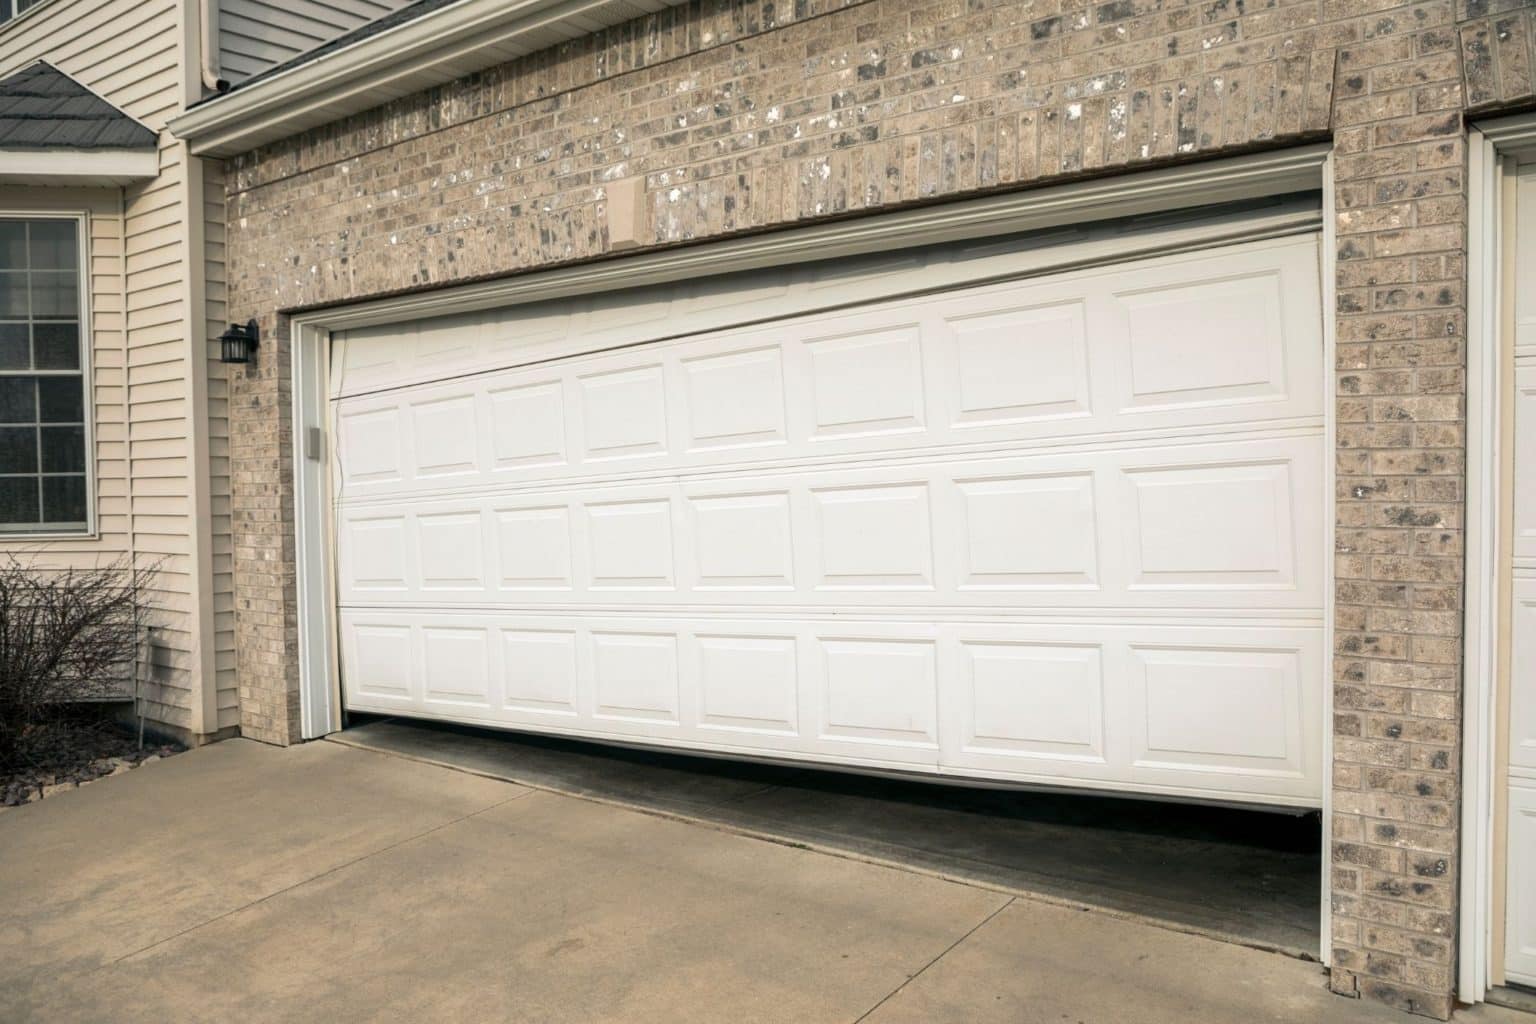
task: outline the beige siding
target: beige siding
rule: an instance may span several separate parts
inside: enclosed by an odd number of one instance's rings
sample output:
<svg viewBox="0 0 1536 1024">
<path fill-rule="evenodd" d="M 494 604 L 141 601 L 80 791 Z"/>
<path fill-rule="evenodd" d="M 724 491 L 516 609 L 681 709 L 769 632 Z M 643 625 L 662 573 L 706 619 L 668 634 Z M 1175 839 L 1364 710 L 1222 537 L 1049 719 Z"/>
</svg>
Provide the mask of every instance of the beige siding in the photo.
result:
<svg viewBox="0 0 1536 1024">
<path fill-rule="evenodd" d="M 206 416 L 211 524 L 212 623 L 217 699 L 217 727 L 222 729 L 239 725 L 239 703 L 235 672 L 235 612 L 233 592 L 233 548 L 230 498 L 229 415 L 229 381 L 227 368 L 217 361 L 218 343 L 214 340 L 226 325 L 225 224 L 225 183 L 220 162 L 203 161 L 204 270 L 205 342 L 207 377 L 207 407 Z"/>
<path fill-rule="evenodd" d="M 153 633 L 146 693 L 151 718 L 192 734 L 208 734 L 235 723 L 225 383 L 221 365 L 206 360 L 210 325 L 223 317 L 223 187 L 216 166 L 204 191 L 207 166 L 189 166 L 186 147 L 163 130 L 166 120 L 184 107 L 186 80 L 182 62 L 187 27 L 180 0 L 58 0 L 0 31 L 0 75 L 42 58 L 160 133 L 158 177 L 122 190 L 9 189 L 10 208 L 33 209 L 46 202 L 91 211 L 91 282 L 99 539 L 47 543 L 45 552 L 23 540 L 0 540 L 0 552 L 29 553 L 57 563 L 129 556 L 161 570 L 149 602 Z M 200 405 L 205 394 L 213 423 L 200 422 Z M 217 220 L 207 229 L 188 219 L 191 213 Z M 196 513 L 201 501 L 211 512 L 205 525 Z M 204 450 L 193 439 L 208 438 Z"/>
<path fill-rule="evenodd" d="M 178 40 L 180 36 L 178 6 L 171 0 L 55 0 L 0 31 L 0 76 L 9 73 L 42 58 L 158 131 L 181 106 Z"/>
<path fill-rule="evenodd" d="M 232 83 L 241 81 L 405 5 L 407 0 L 223 0 L 219 5 L 219 40 L 221 76 Z"/>
</svg>

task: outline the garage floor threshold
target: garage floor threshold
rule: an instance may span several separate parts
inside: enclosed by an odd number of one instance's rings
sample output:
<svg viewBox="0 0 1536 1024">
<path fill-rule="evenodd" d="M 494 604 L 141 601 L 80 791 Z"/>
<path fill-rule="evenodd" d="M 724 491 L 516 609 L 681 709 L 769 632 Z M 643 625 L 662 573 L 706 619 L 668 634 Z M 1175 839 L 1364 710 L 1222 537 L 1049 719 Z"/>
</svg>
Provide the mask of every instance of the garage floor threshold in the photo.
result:
<svg viewBox="0 0 1536 1024">
<path fill-rule="evenodd" d="M 968 788 L 634 750 L 533 735 L 397 719 L 370 719 L 328 738 L 332 741 L 575 796 L 594 799 L 1019 894 L 1118 913 L 1181 930 L 1305 958 L 1315 958 L 1319 943 L 1320 833 L 1317 817 L 1083 795 Z"/>
</svg>

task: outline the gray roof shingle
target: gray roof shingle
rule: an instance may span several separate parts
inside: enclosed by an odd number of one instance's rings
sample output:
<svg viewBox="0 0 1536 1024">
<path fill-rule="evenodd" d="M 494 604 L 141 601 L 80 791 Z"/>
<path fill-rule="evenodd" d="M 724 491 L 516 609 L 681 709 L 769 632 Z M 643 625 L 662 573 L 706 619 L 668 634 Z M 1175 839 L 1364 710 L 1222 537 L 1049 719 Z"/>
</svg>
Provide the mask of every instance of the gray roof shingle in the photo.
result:
<svg viewBox="0 0 1536 1024">
<path fill-rule="evenodd" d="M 40 61 L 0 81 L 0 149 L 21 150 L 72 149 L 155 149 L 157 134 L 49 64 Z"/>
</svg>

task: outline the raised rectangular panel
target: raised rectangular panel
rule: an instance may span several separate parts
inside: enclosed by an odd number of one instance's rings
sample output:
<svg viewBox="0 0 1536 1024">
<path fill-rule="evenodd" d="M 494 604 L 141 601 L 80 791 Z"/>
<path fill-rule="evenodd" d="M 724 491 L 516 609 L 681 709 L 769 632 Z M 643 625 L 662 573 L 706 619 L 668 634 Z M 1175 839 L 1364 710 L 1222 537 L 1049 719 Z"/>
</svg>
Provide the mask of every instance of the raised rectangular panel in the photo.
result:
<svg viewBox="0 0 1536 1024">
<path fill-rule="evenodd" d="M 819 525 L 820 586 L 826 588 L 927 588 L 932 586 L 932 549 L 927 486 L 919 484 L 905 485 L 877 485 L 813 491 Z"/>
<path fill-rule="evenodd" d="M 485 706 L 489 703 L 489 662 L 486 630 L 477 628 L 423 626 L 422 637 L 426 700 Z"/>
<path fill-rule="evenodd" d="M 615 292 L 591 292 L 578 301 L 575 318 L 578 322 L 575 330 L 580 333 L 600 333 L 612 330 L 627 330 L 632 332 L 642 325 L 663 322 L 674 312 L 675 304 L 675 288 L 663 285 Z"/>
<path fill-rule="evenodd" d="M 1051 644 L 984 642 L 962 643 L 967 679 L 965 745 L 966 751 L 1061 759 L 1103 761 L 1104 748 L 1102 656 L 1098 647 Z"/>
<path fill-rule="evenodd" d="M 686 384 L 690 446 L 695 449 L 710 449 L 781 443 L 785 440 L 785 404 L 781 354 L 778 346 L 686 359 L 682 364 Z"/>
<path fill-rule="evenodd" d="M 497 510 L 496 515 L 501 587 L 509 589 L 569 589 L 572 585 L 570 528 L 568 510 L 563 506 Z"/>
<path fill-rule="evenodd" d="M 410 355 L 406 343 L 400 338 L 370 338 L 354 340 L 355 331 L 339 331 L 332 335 L 331 364 L 333 395 L 352 394 L 387 385 L 408 377 Z"/>
<path fill-rule="evenodd" d="M 1512 482 L 1513 498 L 1513 534 L 1511 547 L 1514 557 L 1536 565 L 1536 361 L 1528 365 L 1517 365 L 1513 406 L 1515 465 Z"/>
<path fill-rule="evenodd" d="M 478 431 L 473 397 L 468 395 L 415 404 L 412 408 L 415 472 L 418 477 L 432 477 L 472 473 L 477 470 Z"/>
<path fill-rule="evenodd" d="M 576 636 L 573 632 L 545 630 L 501 629 L 500 633 L 502 642 L 505 707 L 522 710 L 574 714 L 576 710 L 576 689 L 577 669 Z"/>
<path fill-rule="evenodd" d="M 404 517 L 399 514 L 367 518 L 360 517 L 344 519 L 342 526 L 349 589 L 356 591 L 403 591 L 407 589 L 406 564 L 407 543 Z"/>
<path fill-rule="evenodd" d="M 666 451 L 666 416 L 662 366 L 652 365 L 582 377 L 578 382 L 581 394 L 586 456 L 590 459 L 614 459 L 660 454 Z"/>
<path fill-rule="evenodd" d="M 937 690 L 935 647 L 932 642 L 853 639 L 823 639 L 822 648 L 824 670 L 822 734 L 826 737 L 923 746 L 936 745 Z"/>
<path fill-rule="evenodd" d="M 912 324 L 860 333 L 819 339 L 807 343 L 811 364 L 815 435 L 819 437 L 884 433 L 920 429 L 924 423 L 923 381 L 918 327 Z"/>
<path fill-rule="evenodd" d="M 1285 395 L 1282 277 L 1275 270 L 1262 273 L 1117 294 L 1125 310 L 1129 333 L 1129 407 L 1168 406 L 1276 399 Z"/>
<path fill-rule="evenodd" d="M 341 441 L 344 457 L 339 462 L 343 483 L 375 483 L 401 480 L 401 464 L 399 410 L 392 407 L 358 412 L 342 412 L 339 416 Z"/>
<path fill-rule="evenodd" d="M 347 691 L 364 696 L 398 700 L 411 698 L 411 679 L 413 662 L 410 627 L 402 625 L 356 624 L 351 627 L 354 655 L 353 664 L 346 667 Z"/>
<path fill-rule="evenodd" d="M 472 363 L 476 355 L 480 336 L 479 326 L 471 316 L 459 315 L 417 322 L 413 335 L 413 371 L 417 377 L 440 376 Z"/>
<path fill-rule="evenodd" d="M 1132 724 L 1134 762 L 1137 766 L 1246 774 L 1301 775 L 1301 683 L 1298 651 L 1239 648 L 1161 647 L 1132 644 L 1132 656 L 1140 676 L 1137 696 L 1140 714 Z"/>
<path fill-rule="evenodd" d="M 1275 589 L 1295 586 L 1295 546 L 1290 465 L 1286 460 L 1172 467 L 1127 469 L 1134 505 L 1130 526 L 1134 567 L 1131 586 L 1234 589 Z"/>
<path fill-rule="evenodd" d="M 1506 937 L 1506 973 L 1509 980 L 1528 985 L 1536 985 L 1536 780 L 1509 786 L 1507 850 L 1508 882 Z"/>
<path fill-rule="evenodd" d="M 675 636 L 656 634 L 593 632 L 592 637 L 597 717 L 677 721 L 679 700 Z"/>
<path fill-rule="evenodd" d="M 920 250 L 909 250 L 890 254 L 883 254 L 868 260 L 826 260 L 811 264 L 806 268 L 810 274 L 810 286 L 813 291 L 829 288 L 845 288 L 852 282 L 873 279 L 890 274 L 919 269 L 925 264 L 925 254 Z"/>
<path fill-rule="evenodd" d="M 423 590 L 481 590 L 484 586 L 483 573 L 484 559 L 482 547 L 481 522 L 478 512 L 425 515 L 417 515 L 418 547 Z"/>
<path fill-rule="evenodd" d="M 789 589 L 793 584 L 793 553 L 789 498 L 784 492 L 692 498 L 693 530 L 699 585 L 703 587 Z"/>
<path fill-rule="evenodd" d="M 1039 418 L 1089 414 L 1090 410 L 1086 332 L 1083 304 L 1078 300 L 1057 305 L 1007 310 L 951 319 L 948 323 L 953 334 L 955 375 L 954 422 L 959 425 L 1002 423 Z"/>
<path fill-rule="evenodd" d="M 790 293 L 787 278 L 771 274 L 743 275 L 739 274 L 720 277 L 700 277 L 678 283 L 679 293 L 691 312 L 737 309 L 753 306 L 771 299 L 782 299 Z"/>
<path fill-rule="evenodd" d="M 793 734 L 797 732 L 798 685 L 795 639 L 788 637 L 753 637 L 700 634 L 697 639 L 702 727 Z"/>
<path fill-rule="evenodd" d="M 670 502 L 663 500 L 594 504 L 586 507 L 589 537 L 592 586 L 596 588 L 623 589 L 670 589 L 674 583 Z"/>
<path fill-rule="evenodd" d="M 1508 757 L 1510 767 L 1527 769 L 1536 784 L 1536 578 L 1522 577 L 1514 578 L 1508 635 L 1511 639 Z"/>
<path fill-rule="evenodd" d="M 1093 587 L 1097 579 L 1097 524 L 1092 473 L 1068 475 L 967 480 L 957 482 L 964 502 L 966 525 L 964 536 L 965 562 L 962 588 Z"/>
<path fill-rule="evenodd" d="M 566 461 L 564 411 L 561 385 L 557 380 L 489 392 L 492 455 L 495 468 L 509 468 L 560 465 Z"/>
</svg>

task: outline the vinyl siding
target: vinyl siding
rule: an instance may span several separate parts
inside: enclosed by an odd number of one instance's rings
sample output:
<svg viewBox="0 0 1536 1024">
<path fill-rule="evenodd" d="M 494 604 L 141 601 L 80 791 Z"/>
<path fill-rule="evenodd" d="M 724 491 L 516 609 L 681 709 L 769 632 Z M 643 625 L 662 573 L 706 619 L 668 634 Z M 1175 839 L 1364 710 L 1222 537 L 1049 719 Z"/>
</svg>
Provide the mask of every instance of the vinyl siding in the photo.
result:
<svg viewBox="0 0 1536 1024">
<path fill-rule="evenodd" d="M 233 83 L 241 81 L 405 5 L 409 0 L 223 0 L 219 5 L 220 76 Z"/>
<path fill-rule="evenodd" d="M 237 723 L 229 546 L 226 387 L 220 364 L 206 362 L 209 327 L 223 316 L 223 186 L 217 167 L 189 165 L 186 147 L 163 130 L 166 120 L 183 108 L 185 80 L 181 62 L 185 28 L 179 0 L 57 0 L 0 30 L 0 74 L 43 58 L 160 133 L 158 177 L 123 189 L 7 189 L 9 209 L 34 209 L 47 202 L 91 210 L 91 285 L 99 539 L 61 541 L 0 540 L 0 549 L 47 564 L 71 564 L 129 556 L 160 571 L 147 602 L 153 630 L 143 693 L 149 718 L 190 734 L 208 734 Z M 198 544 L 198 494 L 214 486 L 213 463 L 223 498 L 210 497 L 213 544 Z M 194 405 L 205 384 L 215 419 L 203 424 Z M 187 219 L 192 213 L 217 222 L 199 233 Z M 194 432 L 208 439 L 208 458 L 198 459 Z M 211 577 L 216 591 L 209 606 L 198 585 Z M 193 388 L 189 373 L 208 375 Z M 206 563 L 222 551 L 222 568 Z"/>
<path fill-rule="evenodd" d="M 211 570 L 213 590 L 212 625 L 217 695 L 217 727 L 223 729 L 239 724 L 239 700 L 235 674 L 235 609 L 233 591 L 233 538 L 230 493 L 229 420 L 229 382 L 227 366 L 219 362 L 216 339 L 226 326 L 225 222 L 225 185 L 222 162 L 203 161 L 203 228 L 205 328 L 203 332 L 207 386 L 207 409 L 204 419 L 207 429 L 211 527 Z"/>
</svg>

